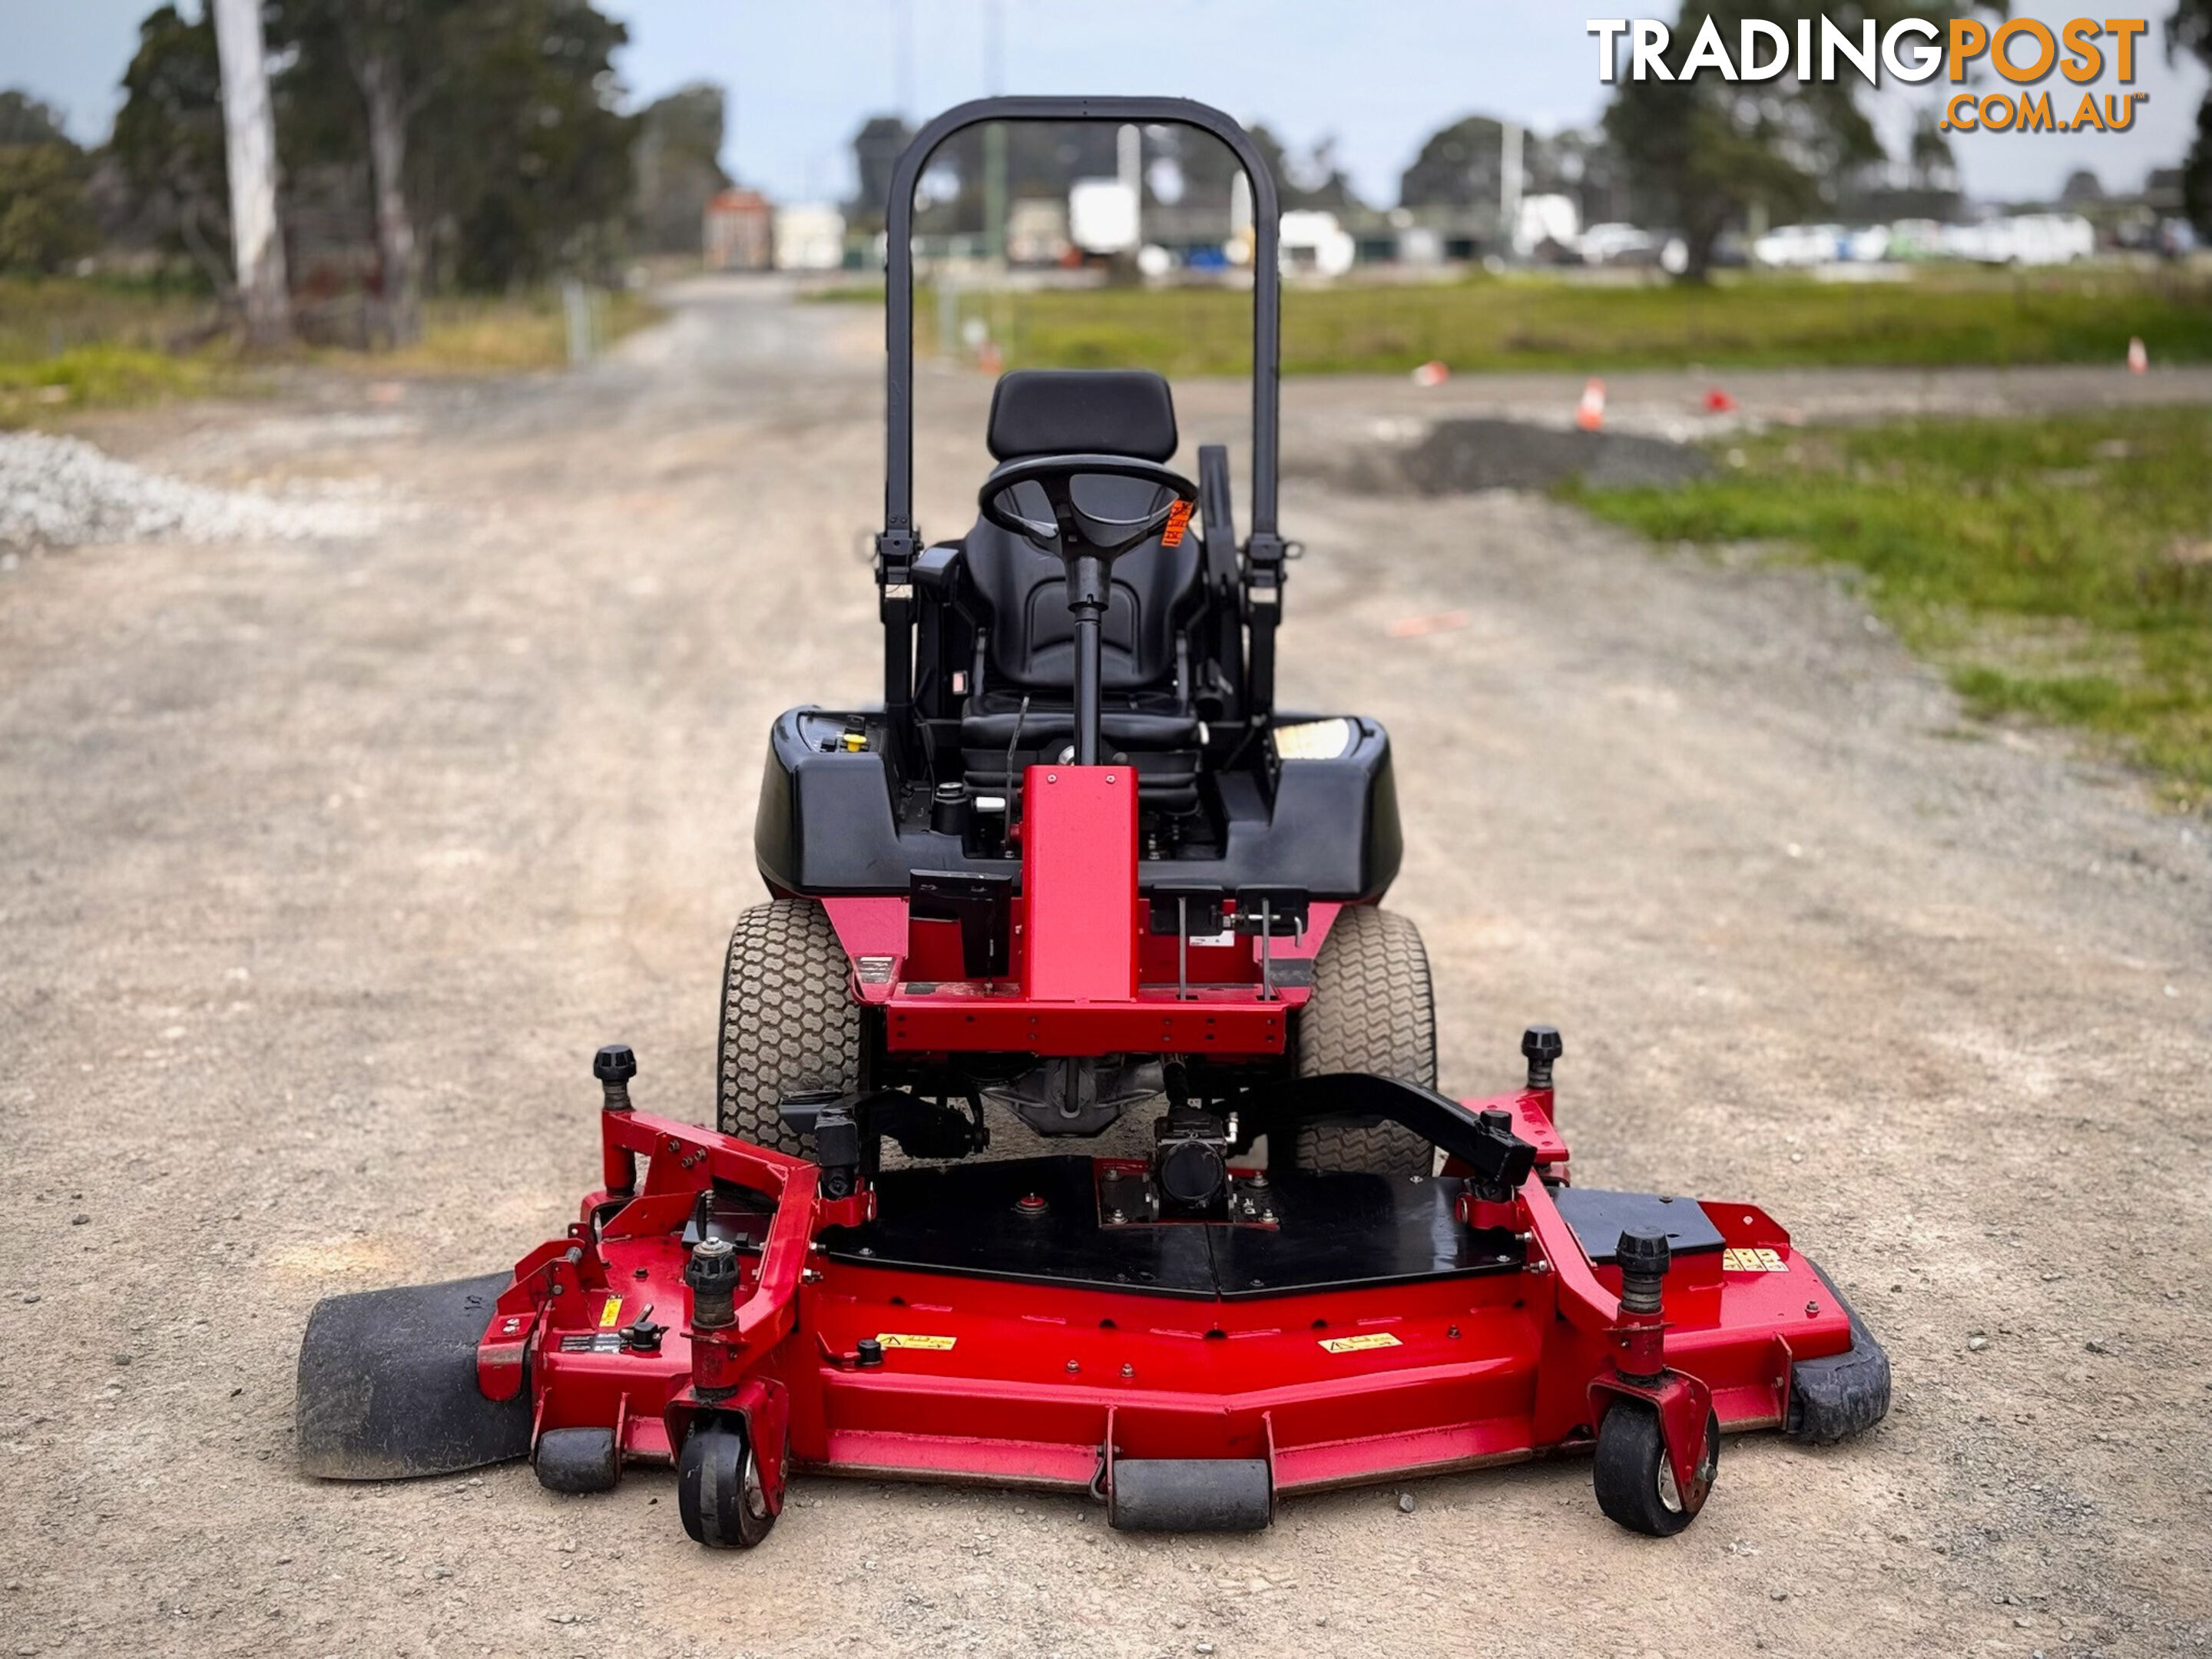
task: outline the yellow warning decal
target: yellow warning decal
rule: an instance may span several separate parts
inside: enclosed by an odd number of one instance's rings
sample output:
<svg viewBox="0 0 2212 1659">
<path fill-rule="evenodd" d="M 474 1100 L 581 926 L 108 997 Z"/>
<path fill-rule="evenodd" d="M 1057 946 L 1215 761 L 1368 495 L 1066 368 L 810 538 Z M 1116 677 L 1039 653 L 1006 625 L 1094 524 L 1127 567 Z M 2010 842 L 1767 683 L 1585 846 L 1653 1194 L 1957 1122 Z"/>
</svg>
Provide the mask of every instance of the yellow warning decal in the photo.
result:
<svg viewBox="0 0 2212 1659">
<path fill-rule="evenodd" d="M 1338 1338 L 1321 1339 L 1319 1345 L 1324 1351 L 1332 1353 L 1344 1353 L 1398 1346 L 1401 1346 L 1399 1337 L 1386 1332 L 1376 1332 Z"/>
<path fill-rule="evenodd" d="M 955 1347 L 957 1338 L 950 1335 L 881 1333 L 875 1339 L 884 1350 L 899 1349 L 948 1352 Z"/>
<path fill-rule="evenodd" d="M 617 1327 L 623 1304 L 623 1297 L 611 1296 L 602 1307 L 599 1322 L 600 1329 L 611 1329 Z"/>
<path fill-rule="evenodd" d="M 1784 1273 L 1789 1270 L 1777 1252 L 1771 1249 L 1732 1248 L 1723 1250 L 1723 1263 L 1724 1271 L 1768 1273 Z"/>
</svg>

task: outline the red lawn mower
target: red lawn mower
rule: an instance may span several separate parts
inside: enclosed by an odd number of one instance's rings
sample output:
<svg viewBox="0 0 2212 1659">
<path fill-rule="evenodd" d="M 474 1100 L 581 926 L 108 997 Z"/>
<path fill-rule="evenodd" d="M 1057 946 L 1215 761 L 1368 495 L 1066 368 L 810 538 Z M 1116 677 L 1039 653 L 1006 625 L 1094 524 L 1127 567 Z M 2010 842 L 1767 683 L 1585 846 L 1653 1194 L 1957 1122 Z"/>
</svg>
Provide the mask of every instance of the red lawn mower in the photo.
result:
<svg viewBox="0 0 2212 1659">
<path fill-rule="evenodd" d="M 1588 1449 L 1603 1512 L 1647 1534 L 1686 1527 L 1712 1486 L 1723 1431 L 1768 1427 L 1819 1442 L 1867 1429 L 1888 1407 L 1888 1360 L 1834 1287 L 1758 1206 L 1574 1187 L 1553 1092 L 1558 1031 L 1529 1026 L 1524 1089 L 1470 1103 L 1437 1093 L 1430 970 L 1415 927 L 1380 904 L 1401 855 L 1387 735 L 1371 719 L 1278 712 L 1273 658 L 1289 546 L 1277 532 L 1278 260 L 1275 183 L 1241 126 L 1182 100 L 1009 98 L 966 104 L 927 125 L 898 161 L 889 210 L 887 515 L 876 546 L 886 678 L 880 709 L 793 709 L 772 730 L 755 850 L 773 898 L 739 918 L 726 960 L 715 1128 L 637 1110 L 628 1048 L 600 1049 L 602 1177 L 563 1232 L 489 1277 L 328 1298 L 313 1311 L 299 1360 L 298 1447 L 310 1474 L 347 1480 L 441 1474 L 527 1455 L 553 1490 L 605 1491 L 630 1462 L 675 1463 L 684 1526 L 702 1544 L 751 1547 L 774 1525 L 792 1470 L 1087 1492 L 1126 1529 L 1261 1528 L 1283 1496 Z M 979 123 L 1184 124 L 1227 144 L 1249 176 L 1254 208 L 1253 530 L 1236 540 L 1225 450 L 1200 448 L 1195 481 L 1172 469 L 1179 438 L 1167 383 L 1142 372 L 1011 372 L 997 385 L 978 524 L 960 539 L 926 545 L 911 519 L 911 216 L 915 182 L 941 143 Z"/>
</svg>

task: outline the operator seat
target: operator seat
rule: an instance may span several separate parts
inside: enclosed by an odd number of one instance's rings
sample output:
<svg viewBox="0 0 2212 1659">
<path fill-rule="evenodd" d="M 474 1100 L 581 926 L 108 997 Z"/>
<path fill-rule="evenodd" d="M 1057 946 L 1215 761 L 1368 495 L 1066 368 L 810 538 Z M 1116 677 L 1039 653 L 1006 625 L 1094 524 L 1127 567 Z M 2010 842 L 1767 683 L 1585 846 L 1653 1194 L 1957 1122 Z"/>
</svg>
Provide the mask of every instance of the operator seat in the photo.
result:
<svg viewBox="0 0 2212 1659">
<path fill-rule="evenodd" d="M 965 587 L 978 612 L 976 653 L 959 730 L 967 781 L 978 789 L 1005 789 L 1031 762 L 1057 762 L 1073 740 L 1073 620 L 1067 608 L 1066 567 L 1019 535 L 981 520 L 963 540 Z M 1135 766 L 1146 805 L 1184 812 L 1196 807 L 1200 722 L 1192 702 L 1189 629 L 1205 603 L 1199 538 L 1185 533 L 1173 548 L 1155 538 L 1124 551 L 1112 563 L 1109 607 L 1102 623 L 1102 732 L 1106 756 Z M 998 460 L 1086 453 L 1169 462 L 1179 445 L 1170 386 L 1158 374 L 1141 371 L 1028 370 L 1004 374 L 994 391 L 988 432 L 988 451 Z M 1152 503 L 1157 487 L 1139 481 L 1098 478 L 1091 487 L 1131 491 L 1133 515 Z"/>
</svg>

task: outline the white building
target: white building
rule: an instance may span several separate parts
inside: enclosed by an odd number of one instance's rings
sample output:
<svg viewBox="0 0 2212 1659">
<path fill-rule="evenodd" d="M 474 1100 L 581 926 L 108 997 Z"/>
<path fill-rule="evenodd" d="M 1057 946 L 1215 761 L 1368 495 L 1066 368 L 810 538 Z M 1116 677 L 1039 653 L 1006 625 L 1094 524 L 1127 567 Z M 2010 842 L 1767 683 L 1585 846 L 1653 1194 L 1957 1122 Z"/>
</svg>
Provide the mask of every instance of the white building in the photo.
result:
<svg viewBox="0 0 2212 1659">
<path fill-rule="evenodd" d="M 1048 266 L 1060 264 L 1071 250 L 1066 208 L 1061 202 L 1048 198 L 1018 198 L 1011 204 L 1006 227 L 1006 258 L 1016 265 Z"/>
<path fill-rule="evenodd" d="M 1529 258 L 1548 243 L 1562 248 L 1576 248 L 1581 229 L 1577 208 L 1572 198 L 1561 194 L 1537 194 L 1521 198 L 1512 234 L 1513 252 L 1521 258 Z"/>
<path fill-rule="evenodd" d="M 1137 186 L 1117 179 L 1093 179 L 1076 181 L 1071 187 L 1068 201 L 1068 234 L 1075 246 L 1092 254 L 1110 254 L 1135 249 L 1140 240 L 1140 198 Z"/>
<path fill-rule="evenodd" d="M 1280 216 L 1279 244 L 1281 269 L 1285 272 L 1334 276 L 1343 275 L 1352 268 L 1357 254 L 1355 239 L 1342 229 L 1334 214 L 1319 210 L 1292 210 Z"/>
<path fill-rule="evenodd" d="M 827 270 L 842 268 L 844 255 L 845 220 L 836 207 L 823 204 L 794 204 L 777 208 L 774 216 L 774 256 L 775 269 L 785 270 Z"/>
</svg>

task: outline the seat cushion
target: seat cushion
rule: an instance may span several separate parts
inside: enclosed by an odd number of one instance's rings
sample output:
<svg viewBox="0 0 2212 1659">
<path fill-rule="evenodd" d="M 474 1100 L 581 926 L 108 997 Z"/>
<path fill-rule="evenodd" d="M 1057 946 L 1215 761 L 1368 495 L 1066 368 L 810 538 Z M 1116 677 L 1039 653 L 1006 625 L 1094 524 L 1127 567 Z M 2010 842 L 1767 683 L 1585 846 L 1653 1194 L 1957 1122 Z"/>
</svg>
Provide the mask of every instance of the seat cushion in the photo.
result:
<svg viewBox="0 0 2212 1659">
<path fill-rule="evenodd" d="M 1106 761 L 1127 765 L 1135 774 L 1145 808 L 1178 815 L 1198 810 L 1201 760 L 1195 717 L 1127 709 L 1102 712 Z M 1054 763 L 1073 742 L 1073 719 L 1067 709 L 1031 709 L 1015 741 L 1016 714 L 1002 712 L 967 717 L 962 720 L 960 755 L 964 779 L 976 794 L 994 794 L 1018 787 L 1027 766 Z"/>
<path fill-rule="evenodd" d="M 1074 726 L 1072 710 L 1031 708 L 1024 718 L 1018 711 L 970 714 L 962 718 L 960 740 L 963 748 L 1002 750 L 1015 742 L 1018 726 L 1020 747 L 1033 748 L 1056 740 L 1072 740 Z M 1126 750 L 1188 748 L 1197 744 L 1199 722 L 1194 714 L 1107 709 L 1101 712 L 1102 737 L 1107 747 Z"/>
</svg>

